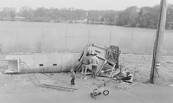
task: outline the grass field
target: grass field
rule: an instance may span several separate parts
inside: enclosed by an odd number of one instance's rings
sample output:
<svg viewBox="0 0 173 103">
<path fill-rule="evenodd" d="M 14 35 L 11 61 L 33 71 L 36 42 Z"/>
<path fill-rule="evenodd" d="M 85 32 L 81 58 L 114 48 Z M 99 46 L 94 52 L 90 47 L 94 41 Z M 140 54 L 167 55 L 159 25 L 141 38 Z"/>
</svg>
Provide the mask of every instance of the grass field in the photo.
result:
<svg viewBox="0 0 173 103">
<path fill-rule="evenodd" d="M 99 25 L 77 24 L 55 23 L 50 23 L 28 22 L 15 22 L 1 21 L 0 24 L 0 42 L 1 50 L 4 52 L 34 52 L 38 51 L 47 52 L 54 52 L 67 50 L 72 51 L 80 51 L 86 44 L 91 42 L 101 46 L 108 46 L 111 44 L 120 46 L 121 50 L 124 52 L 142 54 L 151 54 L 152 52 L 154 37 L 156 33 L 156 30 L 150 29 L 130 28 L 114 26 Z M 165 34 L 163 46 L 164 50 L 164 53 L 171 54 L 172 54 L 173 50 L 173 46 L 170 45 L 173 39 L 173 34 L 172 36 L 173 31 L 169 30 L 165 32 Z"/>
</svg>

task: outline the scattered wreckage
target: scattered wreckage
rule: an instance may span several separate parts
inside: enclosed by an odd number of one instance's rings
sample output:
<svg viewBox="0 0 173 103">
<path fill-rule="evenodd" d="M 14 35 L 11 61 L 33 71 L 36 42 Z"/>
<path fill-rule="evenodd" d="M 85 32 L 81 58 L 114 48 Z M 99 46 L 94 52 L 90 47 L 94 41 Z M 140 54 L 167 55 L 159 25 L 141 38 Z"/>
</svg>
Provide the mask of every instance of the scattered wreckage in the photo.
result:
<svg viewBox="0 0 173 103">
<path fill-rule="evenodd" d="M 118 70 L 119 66 L 119 57 L 120 51 L 118 46 L 115 46 L 111 45 L 111 46 L 107 48 L 103 48 L 95 45 L 94 44 L 90 44 L 86 46 L 80 55 L 81 56 L 77 56 L 80 54 L 69 53 L 53 54 L 43 54 L 21 55 L 7 55 L 5 59 L 8 63 L 8 67 L 5 71 L 5 73 L 9 74 L 20 73 L 50 73 L 70 71 L 71 68 L 76 67 L 75 70 L 77 72 L 81 72 L 81 64 L 83 59 L 86 55 L 87 52 L 91 52 L 97 54 L 98 60 L 99 58 L 99 63 L 98 68 L 96 72 L 97 76 L 101 76 L 112 77 L 114 72 L 114 71 Z M 87 73 L 91 73 L 91 68 L 88 68 Z"/>
<path fill-rule="evenodd" d="M 76 66 L 75 71 L 81 72 L 82 70 L 82 61 L 85 56 L 86 58 L 86 55 L 87 53 L 92 54 L 90 53 L 95 54 L 96 54 L 99 60 L 98 68 L 97 68 L 96 72 L 96 76 L 110 77 L 108 78 L 110 78 L 114 76 L 115 72 L 118 73 L 116 72 L 120 71 L 119 66 L 119 59 L 120 51 L 118 46 L 115 46 L 111 45 L 111 46 L 107 48 L 103 48 L 95 45 L 94 44 L 91 44 L 87 45 L 81 54 L 81 58 L 80 56 L 79 61 L 77 67 Z M 88 66 L 86 71 L 87 73 L 85 74 L 91 74 L 91 70 L 92 70 L 91 66 Z"/>
<path fill-rule="evenodd" d="M 63 72 L 70 71 L 71 68 L 74 68 L 75 72 L 81 72 L 82 70 L 82 62 L 87 53 L 92 53 L 97 54 L 98 60 L 99 58 L 99 63 L 98 67 L 96 71 L 96 76 L 99 76 L 111 78 L 118 77 L 116 76 L 118 73 L 122 73 L 121 69 L 119 65 L 119 60 L 120 50 L 118 46 L 110 45 L 110 47 L 103 48 L 93 44 L 88 44 L 81 53 L 81 54 L 73 53 L 69 53 L 49 54 L 41 54 L 21 55 L 7 55 L 5 59 L 8 63 L 8 67 L 5 71 L 5 73 L 9 74 L 20 73 L 48 73 Z M 87 74 L 91 74 L 92 70 L 92 68 L 91 66 L 87 68 L 86 73 Z"/>
<path fill-rule="evenodd" d="M 76 66 L 75 71 L 79 72 L 83 72 L 82 69 L 82 63 L 83 59 L 87 56 L 87 53 L 92 54 L 96 54 L 96 55 L 99 60 L 98 68 L 97 68 L 96 72 L 96 76 L 111 78 L 120 82 L 120 81 L 130 83 L 134 82 L 133 81 L 133 75 L 127 70 L 121 70 L 123 69 L 121 65 L 119 65 L 119 60 L 120 52 L 121 52 L 118 46 L 110 45 L 110 47 L 103 48 L 95 45 L 94 44 L 91 44 L 87 45 L 83 51 L 82 50 L 81 56 L 78 61 L 79 61 L 77 67 Z M 87 74 L 91 74 L 92 72 L 92 67 L 89 63 L 89 65 L 87 65 L 85 72 Z"/>
<path fill-rule="evenodd" d="M 120 51 L 118 46 L 110 45 L 110 47 L 104 48 L 97 46 L 93 44 L 88 44 L 81 53 L 80 56 L 75 55 L 71 53 L 61 53 L 61 55 L 57 54 L 53 54 L 53 56 L 48 56 L 42 55 L 44 56 L 36 55 L 29 55 L 31 56 L 25 55 L 24 57 L 21 55 L 15 56 L 17 55 L 8 55 L 5 60 L 8 62 L 8 67 L 5 71 L 5 73 L 9 74 L 20 73 L 26 73 L 32 82 L 37 86 L 43 87 L 46 88 L 50 88 L 60 90 L 73 91 L 78 89 L 73 88 L 57 86 L 45 84 L 42 84 L 34 74 L 35 73 L 49 73 L 54 72 L 52 73 L 58 72 L 62 72 L 69 71 L 73 68 L 75 72 L 81 72 L 82 70 L 82 62 L 87 53 L 92 53 L 96 54 L 96 55 L 99 60 L 98 68 L 97 69 L 95 73 L 96 73 L 96 77 L 97 76 L 112 78 L 118 80 L 117 76 L 119 76 L 123 73 L 119 64 L 119 59 Z M 110 94 L 108 90 L 97 93 L 96 94 L 96 90 L 95 90 L 91 93 L 94 98 L 98 95 L 102 94 L 106 95 Z M 92 70 L 92 68 L 91 66 L 86 68 L 86 74 L 91 74 Z M 39 65 L 39 67 L 34 67 L 35 63 L 37 65 Z M 45 64 L 41 63 L 41 61 L 44 61 Z M 56 61 L 61 63 L 57 64 L 56 64 Z M 37 59 L 40 57 L 42 59 Z M 52 66 L 51 63 L 54 63 Z M 45 57 L 47 58 L 42 58 Z M 47 64 L 46 66 L 44 65 Z M 119 80 L 121 79 L 120 77 Z"/>
</svg>

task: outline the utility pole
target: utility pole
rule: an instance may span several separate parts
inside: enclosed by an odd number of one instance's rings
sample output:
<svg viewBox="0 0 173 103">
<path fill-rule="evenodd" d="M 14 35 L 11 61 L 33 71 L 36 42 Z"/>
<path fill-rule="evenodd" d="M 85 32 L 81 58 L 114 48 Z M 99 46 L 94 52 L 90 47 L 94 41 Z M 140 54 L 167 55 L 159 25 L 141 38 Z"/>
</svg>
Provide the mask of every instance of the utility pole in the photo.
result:
<svg viewBox="0 0 173 103">
<path fill-rule="evenodd" d="M 153 52 L 153 57 L 151 69 L 150 78 L 149 82 L 153 84 L 158 83 L 159 77 L 160 61 L 161 61 L 162 45 L 164 34 L 165 28 L 166 16 L 167 4 L 167 0 L 161 0 L 160 5 L 160 12 L 159 23 L 157 29 L 156 37 L 155 40 Z"/>
</svg>

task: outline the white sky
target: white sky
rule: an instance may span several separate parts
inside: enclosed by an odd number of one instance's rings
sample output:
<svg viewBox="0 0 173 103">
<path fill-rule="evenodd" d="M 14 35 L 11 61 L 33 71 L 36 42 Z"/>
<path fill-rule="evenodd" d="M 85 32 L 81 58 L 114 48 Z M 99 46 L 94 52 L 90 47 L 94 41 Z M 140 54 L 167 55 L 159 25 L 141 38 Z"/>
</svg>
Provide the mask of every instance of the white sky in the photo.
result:
<svg viewBox="0 0 173 103">
<path fill-rule="evenodd" d="M 34 9 L 40 7 L 52 8 L 50 7 L 59 8 L 72 8 L 70 7 L 76 8 L 88 10 L 94 9 L 103 10 L 111 10 L 109 9 L 116 10 L 122 10 L 130 6 L 135 6 L 139 7 L 148 6 L 153 6 L 160 3 L 160 0 L 0 0 L 0 8 L 9 7 L 13 7 L 17 9 L 18 10 L 20 8 L 24 6 L 28 6 Z M 170 3 L 173 4 L 173 0 L 167 0 L 169 4 Z"/>
</svg>

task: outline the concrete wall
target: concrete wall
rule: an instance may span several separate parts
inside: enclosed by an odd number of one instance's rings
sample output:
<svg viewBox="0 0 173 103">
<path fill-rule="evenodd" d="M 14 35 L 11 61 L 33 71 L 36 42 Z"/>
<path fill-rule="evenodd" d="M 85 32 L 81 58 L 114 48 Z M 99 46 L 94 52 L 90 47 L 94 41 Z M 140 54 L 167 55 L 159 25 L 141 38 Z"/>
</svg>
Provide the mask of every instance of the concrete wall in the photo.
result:
<svg viewBox="0 0 173 103">
<path fill-rule="evenodd" d="M 22 73 L 29 72 L 54 72 L 69 71 L 73 66 L 74 62 L 78 59 L 79 55 L 78 53 L 48 53 L 44 54 L 36 54 L 14 55 L 8 55 L 5 57 L 12 58 L 19 58 L 22 60 L 20 61 L 25 61 L 25 62 L 30 68 L 30 70 L 29 70 L 26 68 L 20 68 L 20 69 Z"/>
</svg>

